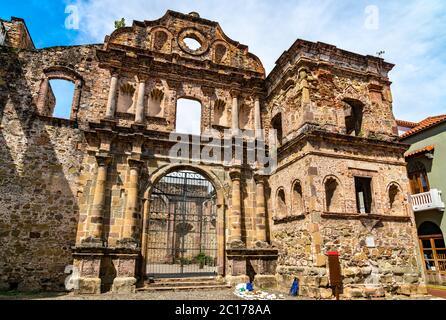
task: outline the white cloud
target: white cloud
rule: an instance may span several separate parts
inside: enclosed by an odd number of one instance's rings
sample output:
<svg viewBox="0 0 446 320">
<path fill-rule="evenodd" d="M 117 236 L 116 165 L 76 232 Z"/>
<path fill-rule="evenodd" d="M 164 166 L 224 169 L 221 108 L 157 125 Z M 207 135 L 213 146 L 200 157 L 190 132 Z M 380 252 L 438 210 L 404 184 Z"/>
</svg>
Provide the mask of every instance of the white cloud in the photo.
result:
<svg viewBox="0 0 446 320">
<path fill-rule="evenodd" d="M 133 20 L 153 20 L 159 18 L 169 9 L 186 13 L 196 10 L 204 18 L 219 22 L 227 35 L 233 39 L 249 46 L 251 52 L 259 56 L 268 72 L 272 69 L 277 58 L 298 38 L 329 43 L 350 51 L 373 55 L 382 50 L 386 52 L 383 58 L 397 65 L 391 75 L 394 98 L 394 111 L 397 118 L 416 121 L 434 114 L 446 113 L 446 14 L 446 2 L 442 0 L 420 1 L 380 1 L 350 0 L 346 1 L 326 0 L 318 1 L 302 0 L 298 1 L 236 0 L 229 1 L 199 0 L 194 1 L 177 0 L 169 1 L 153 0 L 149 1 L 139 0 L 97 0 L 91 1 L 76 0 L 80 13 L 80 33 L 78 41 L 82 43 L 102 42 L 105 36 L 113 31 L 114 21 L 124 16 L 129 24 Z M 365 22 L 368 13 L 364 10 L 370 5 L 376 5 L 379 10 L 379 26 L 377 30 L 366 29 Z"/>
</svg>

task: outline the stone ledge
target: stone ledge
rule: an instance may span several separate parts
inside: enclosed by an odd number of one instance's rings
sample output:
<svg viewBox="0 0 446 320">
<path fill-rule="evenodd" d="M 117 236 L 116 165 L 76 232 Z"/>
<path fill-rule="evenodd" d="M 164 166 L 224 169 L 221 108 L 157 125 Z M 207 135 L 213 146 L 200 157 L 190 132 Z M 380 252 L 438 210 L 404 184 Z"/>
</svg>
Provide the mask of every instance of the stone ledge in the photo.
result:
<svg viewBox="0 0 446 320">
<path fill-rule="evenodd" d="M 322 218 L 343 219 L 372 219 L 386 221 L 404 221 L 402 222 L 410 221 L 410 217 L 408 216 L 382 215 L 384 214 L 369 214 L 349 213 L 327 212 L 323 212 L 321 215 Z"/>
<path fill-rule="evenodd" d="M 306 215 L 307 214 L 298 214 L 300 215 L 289 216 L 281 218 L 273 218 L 274 225 L 275 224 L 281 224 L 290 222 L 298 220 L 302 220 L 305 219 Z"/>
</svg>

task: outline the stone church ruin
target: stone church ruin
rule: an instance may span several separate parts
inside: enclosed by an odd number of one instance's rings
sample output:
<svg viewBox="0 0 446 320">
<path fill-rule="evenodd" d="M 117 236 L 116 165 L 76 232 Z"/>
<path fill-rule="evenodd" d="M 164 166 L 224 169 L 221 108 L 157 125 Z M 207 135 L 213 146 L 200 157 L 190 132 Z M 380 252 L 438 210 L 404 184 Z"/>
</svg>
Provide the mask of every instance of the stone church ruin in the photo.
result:
<svg viewBox="0 0 446 320">
<path fill-rule="evenodd" d="M 396 121 L 392 112 L 392 98 L 388 74 L 394 66 L 378 57 L 355 54 L 324 43 L 298 40 L 280 56 L 270 74 L 266 75 L 260 59 L 249 51 L 248 47 L 227 37 L 218 23 L 204 19 L 195 13 L 185 14 L 169 11 L 156 21 L 135 21 L 132 26 L 117 29 L 100 44 L 35 49 L 22 20 L 1 21 L 8 26 L 0 51 L 0 288 L 24 290 L 65 290 L 66 266 L 73 266 L 77 276 L 74 291 L 79 294 L 98 294 L 105 291 L 134 292 L 149 278 L 211 276 L 232 284 L 252 280 L 255 285 L 288 291 L 294 277 L 300 278 L 301 295 L 318 298 L 331 298 L 333 293 L 329 285 L 327 252 L 339 251 L 343 278 L 343 296 L 348 298 L 399 294 L 414 295 L 425 291 L 412 210 L 407 203 L 408 183 L 404 153 L 407 146 L 398 142 Z M 220 148 L 234 149 L 237 136 L 242 139 L 243 152 L 263 148 L 268 152 L 277 148 L 277 169 L 265 173 L 259 161 L 174 162 L 169 152 L 176 142 L 168 138 L 178 123 L 177 102 L 182 99 L 194 100 L 201 106 L 199 128 L 224 141 Z M 70 119 L 52 117 L 56 103 L 50 80 L 61 79 L 74 83 Z M 208 146 L 200 141 L 189 146 L 202 150 Z M 274 146 L 263 138 L 275 132 Z M 198 42 L 198 48 L 189 47 L 188 38 Z"/>
</svg>

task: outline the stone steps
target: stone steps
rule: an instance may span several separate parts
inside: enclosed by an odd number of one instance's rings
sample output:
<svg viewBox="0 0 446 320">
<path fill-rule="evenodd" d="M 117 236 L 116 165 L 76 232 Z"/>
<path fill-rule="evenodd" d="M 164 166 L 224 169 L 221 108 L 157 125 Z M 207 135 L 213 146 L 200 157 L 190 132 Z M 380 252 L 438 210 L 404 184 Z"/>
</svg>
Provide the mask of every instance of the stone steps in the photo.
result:
<svg viewBox="0 0 446 320">
<path fill-rule="evenodd" d="M 224 282 L 219 281 L 213 277 L 199 277 L 197 278 L 177 278 L 157 279 L 151 283 L 146 282 L 145 286 L 137 291 L 186 291 L 205 290 L 209 290 L 228 289 L 232 287 Z"/>
</svg>

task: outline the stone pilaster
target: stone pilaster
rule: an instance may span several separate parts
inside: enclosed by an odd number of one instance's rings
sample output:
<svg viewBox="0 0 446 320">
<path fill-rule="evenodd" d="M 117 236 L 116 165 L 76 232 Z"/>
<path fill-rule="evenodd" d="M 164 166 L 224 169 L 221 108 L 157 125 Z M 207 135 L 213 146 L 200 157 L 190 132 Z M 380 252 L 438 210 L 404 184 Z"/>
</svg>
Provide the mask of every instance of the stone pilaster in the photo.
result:
<svg viewBox="0 0 446 320">
<path fill-rule="evenodd" d="M 254 108 L 255 116 L 254 120 L 255 124 L 255 135 L 256 139 L 262 139 L 263 137 L 262 127 L 261 120 L 261 112 L 260 99 L 257 95 L 255 98 L 255 110 Z"/>
<path fill-rule="evenodd" d="M 87 228 L 87 238 L 82 242 L 85 244 L 93 244 L 99 246 L 104 246 L 103 231 L 103 218 L 105 205 L 107 176 L 108 168 L 111 158 L 108 156 L 101 155 L 97 155 L 96 158 L 98 164 L 96 181 L 94 189 L 93 201 L 91 205 L 88 219 Z"/>
<path fill-rule="evenodd" d="M 129 180 L 127 184 L 127 197 L 125 213 L 124 224 L 124 228 L 122 238 L 119 242 L 121 246 L 133 248 L 137 248 L 139 245 L 139 227 L 141 219 L 141 213 L 139 209 L 139 200 L 138 202 L 140 172 L 144 162 L 139 160 L 133 159 L 128 159 L 129 171 Z"/>
<path fill-rule="evenodd" d="M 256 234 L 255 247 L 264 247 L 268 246 L 267 242 L 266 223 L 266 216 L 265 193 L 265 176 L 258 174 L 254 175 L 256 186 L 256 214 L 255 218 Z"/>
<path fill-rule="evenodd" d="M 232 182 L 232 200 L 231 211 L 229 219 L 230 236 L 229 237 L 229 244 L 231 248 L 237 248 L 246 247 L 242 240 L 241 225 L 242 221 L 241 206 L 241 172 L 239 168 L 231 169 L 230 175 Z"/>
<path fill-rule="evenodd" d="M 138 92 L 136 108 L 135 117 L 135 123 L 139 124 L 143 124 L 145 115 L 145 106 L 144 101 L 145 103 L 145 97 L 146 79 L 144 78 L 145 79 L 140 79 Z"/>
<path fill-rule="evenodd" d="M 114 119 L 116 111 L 117 105 L 117 93 L 119 79 L 117 74 L 113 74 L 111 78 L 110 84 L 110 88 L 108 97 L 106 113 L 106 118 L 109 119 Z"/>
<path fill-rule="evenodd" d="M 240 93 L 235 90 L 231 92 L 232 98 L 232 135 L 234 136 L 238 136 L 240 132 L 239 127 L 239 101 L 238 101 Z"/>
</svg>

